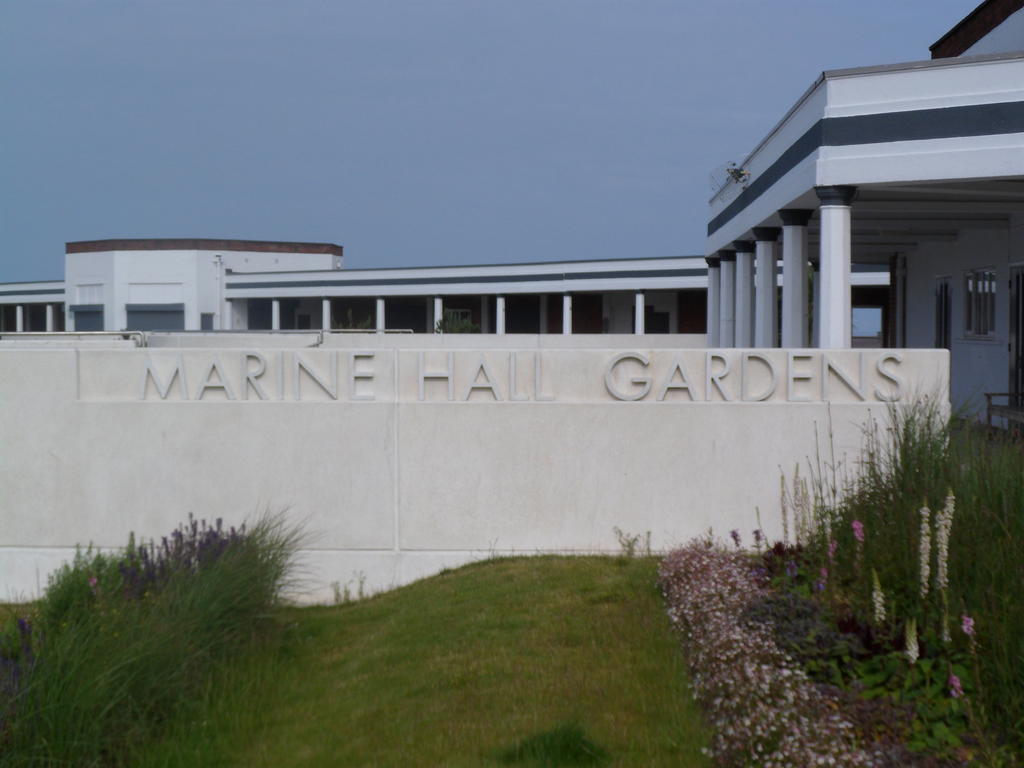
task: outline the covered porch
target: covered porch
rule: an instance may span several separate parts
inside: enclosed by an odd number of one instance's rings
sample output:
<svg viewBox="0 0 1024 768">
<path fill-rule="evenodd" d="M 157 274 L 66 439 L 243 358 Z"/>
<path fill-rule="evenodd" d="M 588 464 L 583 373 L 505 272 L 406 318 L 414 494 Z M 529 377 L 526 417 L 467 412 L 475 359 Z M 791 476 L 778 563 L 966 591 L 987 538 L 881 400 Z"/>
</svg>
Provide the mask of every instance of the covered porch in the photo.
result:
<svg viewBox="0 0 1024 768">
<path fill-rule="evenodd" d="M 1021 292 L 1024 280 L 1024 118 L 1024 60 L 1020 54 L 942 60 L 824 73 L 712 199 L 707 246 L 709 270 L 708 333 L 711 346 L 847 348 L 858 345 L 856 327 L 880 327 L 884 346 L 946 348 L 951 354 L 951 402 L 974 411 L 984 409 L 986 393 L 1008 393 L 1003 402 L 1020 403 L 1024 388 L 1024 330 Z M 889 290 L 866 298 L 857 274 L 873 269 L 889 272 Z"/>
</svg>

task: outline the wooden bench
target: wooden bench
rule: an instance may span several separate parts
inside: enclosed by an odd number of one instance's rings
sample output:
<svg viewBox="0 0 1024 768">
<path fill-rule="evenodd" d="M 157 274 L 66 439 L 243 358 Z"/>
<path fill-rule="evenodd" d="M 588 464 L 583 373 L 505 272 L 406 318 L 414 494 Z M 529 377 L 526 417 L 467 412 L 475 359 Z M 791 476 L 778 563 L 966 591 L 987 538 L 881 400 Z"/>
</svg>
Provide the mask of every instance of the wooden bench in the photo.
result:
<svg viewBox="0 0 1024 768">
<path fill-rule="evenodd" d="M 1023 395 L 1012 393 L 985 393 L 987 424 L 991 428 L 993 417 L 1003 418 L 1011 422 L 1024 423 L 1024 407 L 1021 403 Z M 1004 405 L 994 404 L 992 398 L 1007 398 L 1008 402 Z"/>
</svg>

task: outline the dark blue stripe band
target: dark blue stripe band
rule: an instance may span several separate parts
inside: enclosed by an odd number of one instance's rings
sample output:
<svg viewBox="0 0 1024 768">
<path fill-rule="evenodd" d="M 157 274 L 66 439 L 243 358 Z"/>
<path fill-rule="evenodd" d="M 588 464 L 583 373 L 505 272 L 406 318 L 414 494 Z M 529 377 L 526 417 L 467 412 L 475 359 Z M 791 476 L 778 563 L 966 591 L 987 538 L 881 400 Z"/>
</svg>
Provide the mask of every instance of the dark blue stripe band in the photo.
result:
<svg viewBox="0 0 1024 768">
<path fill-rule="evenodd" d="M 27 295 L 64 294 L 64 289 L 30 289 L 28 290 L 8 290 L 0 291 L 0 296 Z"/>
<path fill-rule="evenodd" d="M 716 216 L 709 221 L 707 231 L 711 236 L 759 197 L 810 154 L 823 146 L 846 146 L 903 141 L 966 137 L 1024 132 L 1024 101 L 999 103 L 822 119 L 817 122 L 788 148 L 759 176 Z"/>
<path fill-rule="evenodd" d="M 167 312 L 184 311 L 185 307 L 185 303 L 144 303 L 140 304 L 125 304 L 125 310 L 131 312 Z"/>
</svg>

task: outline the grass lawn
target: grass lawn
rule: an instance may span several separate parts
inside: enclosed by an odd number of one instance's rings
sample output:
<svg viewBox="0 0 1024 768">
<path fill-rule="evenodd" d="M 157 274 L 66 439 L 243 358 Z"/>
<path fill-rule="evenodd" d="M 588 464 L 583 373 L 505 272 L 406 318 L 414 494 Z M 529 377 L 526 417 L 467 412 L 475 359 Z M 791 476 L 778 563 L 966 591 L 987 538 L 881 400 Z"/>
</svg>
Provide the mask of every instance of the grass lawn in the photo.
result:
<svg viewBox="0 0 1024 768">
<path fill-rule="evenodd" d="M 684 660 L 655 585 L 655 558 L 526 557 L 494 560 L 471 565 L 359 602 L 331 608 L 287 608 L 277 617 L 284 626 L 276 640 L 222 670 L 204 698 L 169 725 L 168 737 L 134 762 L 143 768 L 182 766 L 307 766 L 549 766 L 572 765 L 637 766 L 705 766 L 706 733 L 687 685 Z"/>
</svg>

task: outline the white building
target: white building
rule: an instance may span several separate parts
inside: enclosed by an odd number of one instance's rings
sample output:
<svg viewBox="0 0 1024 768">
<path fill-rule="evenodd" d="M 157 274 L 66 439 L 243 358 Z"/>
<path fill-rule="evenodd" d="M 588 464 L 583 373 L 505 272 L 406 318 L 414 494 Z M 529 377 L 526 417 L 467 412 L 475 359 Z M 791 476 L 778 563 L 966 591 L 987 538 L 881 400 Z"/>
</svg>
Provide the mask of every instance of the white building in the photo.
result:
<svg viewBox="0 0 1024 768">
<path fill-rule="evenodd" d="M 63 282 L 0 284 L 0 393 L 0 430 L 16 438 L 0 443 L 0 588 L 10 600 L 38 594 L 48 572 L 73 554 L 76 542 L 116 547 L 124 530 L 160 536 L 190 510 L 202 515 L 288 508 L 318 536 L 304 555 L 313 600 L 330 600 L 331 583 L 387 588 L 478 557 L 519 552 L 614 551 L 616 530 L 651 533 L 654 548 L 665 548 L 705 531 L 766 525 L 779 534 L 779 478 L 827 448 L 839 467 L 851 467 L 861 454 L 864 425 L 925 392 L 946 393 L 951 350 L 954 403 L 988 392 L 1023 391 L 1024 299 L 1024 52 L 1024 14 L 1020 0 L 988 0 L 934 47 L 938 60 L 824 73 L 774 127 L 711 202 L 706 256 L 456 267 L 348 270 L 337 245 L 213 240 L 116 240 L 68 243 Z M 437 326 L 462 320 L 479 326 L 480 335 L 426 335 Z M 91 330 L 162 329 L 163 333 L 76 335 Z M 63 329 L 76 332 L 34 339 L 33 332 Z M 322 333 L 321 328 L 362 329 L 365 333 Z M 858 346 L 921 347 L 925 349 L 849 349 Z M 236 333 L 243 330 L 296 331 L 291 334 Z"/>
<path fill-rule="evenodd" d="M 709 341 L 712 346 L 775 346 L 775 327 L 779 327 L 781 347 L 851 347 L 851 321 L 877 322 L 864 312 L 851 313 L 852 260 L 890 271 L 893 288 L 885 305 L 873 310 L 885 317 L 887 347 L 947 347 L 951 352 L 953 404 L 978 406 L 984 393 L 1008 393 L 1018 405 L 1024 388 L 1024 11 L 1019 0 L 987 0 L 932 46 L 933 60 L 824 72 L 771 129 L 712 200 L 706 247 L 710 266 Z M 777 311 L 774 263 L 779 259 L 788 290 L 781 290 L 781 311 Z"/>
<path fill-rule="evenodd" d="M 704 333 L 706 266 L 700 256 L 468 266 L 345 270 L 342 247 L 334 244 L 188 239 L 119 240 L 67 243 L 64 281 L 37 283 L 0 284 L 0 332 L 162 330 L 288 330 L 346 328 L 433 331 L 441 317 L 470 321 L 484 333 Z"/>
<path fill-rule="evenodd" d="M 62 331 L 180 331 L 348 329 L 434 331 L 440 318 L 466 320 L 484 334 L 523 333 L 561 334 L 584 333 L 705 334 L 707 267 L 704 259 L 694 256 L 462 266 L 344 270 L 343 247 L 334 244 L 192 239 L 123 239 L 66 243 L 65 281 L 0 284 L 0 333 Z M 871 265 L 856 265 L 854 305 L 885 303 L 889 274 Z M 856 346 L 882 346 L 882 328 L 868 326 L 873 336 L 858 339 Z"/>
</svg>

